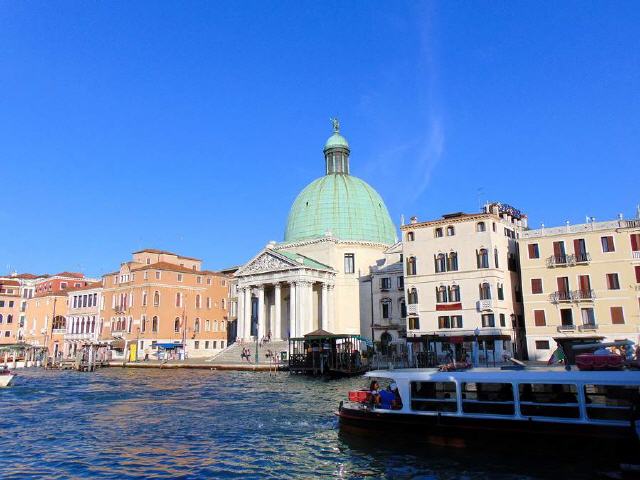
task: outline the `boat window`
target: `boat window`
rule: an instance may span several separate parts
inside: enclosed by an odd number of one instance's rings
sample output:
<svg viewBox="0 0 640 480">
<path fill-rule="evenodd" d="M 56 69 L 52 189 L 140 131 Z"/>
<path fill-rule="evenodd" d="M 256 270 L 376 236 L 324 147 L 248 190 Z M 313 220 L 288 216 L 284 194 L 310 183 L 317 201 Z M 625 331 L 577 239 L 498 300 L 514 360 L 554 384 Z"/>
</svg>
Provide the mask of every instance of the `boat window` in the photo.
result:
<svg viewBox="0 0 640 480">
<path fill-rule="evenodd" d="M 510 383 L 462 383 L 462 408 L 464 413 L 474 413 L 504 415 L 514 415 L 515 411 L 514 405 L 513 388 Z"/>
<path fill-rule="evenodd" d="M 535 416 L 569 418 L 579 418 L 580 416 L 577 395 L 577 389 L 575 385 L 569 384 L 531 384 L 527 383 L 519 385 L 520 401 L 520 408 L 522 416 Z"/>
<path fill-rule="evenodd" d="M 456 387 L 454 382 L 411 382 L 411 409 L 418 411 L 443 412 L 457 412 Z"/>
<path fill-rule="evenodd" d="M 637 401 L 638 395 L 638 388 L 631 386 L 591 385 L 584 385 L 587 414 L 588 418 L 596 420 L 630 420 L 634 401 Z"/>
</svg>

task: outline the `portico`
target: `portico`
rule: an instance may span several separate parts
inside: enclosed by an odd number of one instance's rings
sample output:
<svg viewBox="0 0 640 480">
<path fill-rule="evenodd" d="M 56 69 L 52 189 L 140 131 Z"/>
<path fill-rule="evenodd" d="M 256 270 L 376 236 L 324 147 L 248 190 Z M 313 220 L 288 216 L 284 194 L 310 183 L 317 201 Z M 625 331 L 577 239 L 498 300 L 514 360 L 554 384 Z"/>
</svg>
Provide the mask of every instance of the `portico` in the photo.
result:
<svg viewBox="0 0 640 480">
<path fill-rule="evenodd" d="M 238 339 L 262 338 L 271 334 L 272 339 L 284 339 L 303 335 L 319 328 L 327 330 L 332 329 L 333 307 L 332 297 L 334 289 L 335 271 L 331 268 L 305 256 L 288 252 L 276 251 L 269 245 L 256 257 L 236 272 L 235 276 L 238 280 Z"/>
</svg>

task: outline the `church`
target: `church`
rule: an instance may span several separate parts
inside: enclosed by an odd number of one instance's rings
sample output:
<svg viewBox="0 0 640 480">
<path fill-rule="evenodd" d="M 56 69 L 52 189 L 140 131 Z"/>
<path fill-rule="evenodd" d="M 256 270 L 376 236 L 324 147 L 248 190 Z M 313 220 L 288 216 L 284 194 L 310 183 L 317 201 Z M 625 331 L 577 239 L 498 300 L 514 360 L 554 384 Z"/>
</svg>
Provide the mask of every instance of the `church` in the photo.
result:
<svg viewBox="0 0 640 480">
<path fill-rule="evenodd" d="M 384 257 L 383 252 L 397 242 L 396 229 L 381 197 L 369 184 L 351 174 L 349 143 L 340 133 L 340 123 L 333 119 L 333 132 L 324 146 L 325 175 L 313 181 L 300 192 L 290 209 L 283 242 L 271 242 L 253 258 L 236 271 L 238 306 L 237 338 L 246 340 L 268 336 L 276 340 L 298 337 L 319 329 L 333 333 L 361 335 L 371 339 L 372 293 L 369 270 Z"/>
</svg>

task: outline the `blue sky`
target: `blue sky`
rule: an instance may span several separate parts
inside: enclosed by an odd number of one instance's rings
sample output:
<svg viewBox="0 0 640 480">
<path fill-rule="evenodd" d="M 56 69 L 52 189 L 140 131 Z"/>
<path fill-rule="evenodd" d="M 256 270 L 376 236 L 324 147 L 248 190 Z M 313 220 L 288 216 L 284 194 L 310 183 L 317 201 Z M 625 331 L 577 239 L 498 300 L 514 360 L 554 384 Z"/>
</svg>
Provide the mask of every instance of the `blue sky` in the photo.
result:
<svg viewBox="0 0 640 480">
<path fill-rule="evenodd" d="M 640 154 L 640 4 L 636 2 L 312 2 L 308 1 L 178 2 L 22 2 L 0 3 L 0 169 L 4 192 L 1 210 L 0 271 L 50 272 L 78 269 L 95 276 L 114 269 L 136 249 L 153 246 L 203 258 L 207 268 L 220 268 L 246 261 L 270 240 L 282 240 L 288 210 L 299 190 L 323 172 L 322 147 L 331 130 L 329 117 L 337 115 L 352 149 L 351 170 L 380 191 L 395 222 L 415 214 L 423 220 L 454 211 L 476 211 L 481 200 L 505 201 L 528 213 L 532 226 L 583 222 L 586 215 L 608 220 L 621 212 L 631 217 L 640 198 L 638 169 Z"/>
</svg>

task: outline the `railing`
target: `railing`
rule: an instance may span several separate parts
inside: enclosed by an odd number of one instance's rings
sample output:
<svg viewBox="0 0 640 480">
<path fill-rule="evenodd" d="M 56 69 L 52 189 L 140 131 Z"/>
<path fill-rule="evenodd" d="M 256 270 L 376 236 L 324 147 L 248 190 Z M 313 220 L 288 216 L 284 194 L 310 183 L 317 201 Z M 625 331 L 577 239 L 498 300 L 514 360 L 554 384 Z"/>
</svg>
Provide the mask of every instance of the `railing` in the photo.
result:
<svg viewBox="0 0 640 480">
<path fill-rule="evenodd" d="M 632 258 L 635 259 L 640 259 L 640 251 L 632 251 Z"/>
<path fill-rule="evenodd" d="M 578 330 L 582 332 L 585 331 L 593 331 L 598 329 L 598 325 L 594 323 L 590 324 L 585 324 L 578 326 Z"/>
<path fill-rule="evenodd" d="M 557 331 L 559 332 L 566 331 L 575 331 L 576 327 L 575 325 L 571 324 L 569 325 L 561 325 L 557 327 Z"/>
<path fill-rule="evenodd" d="M 594 299 L 595 297 L 595 291 L 591 289 L 587 290 L 576 290 L 571 292 L 571 299 L 578 302 L 581 301 L 589 301 Z"/>
<path fill-rule="evenodd" d="M 550 294 L 549 298 L 550 302 L 555 303 L 563 302 L 567 302 L 571 301 L 571 292 L 569 291 L 556 291 L 551 294 Z"/>
<path fill-rule="evenodd" d="M 56 328 L 52 329 L 52 334 L 62 334 L 66 333 L 66 327 L 62 328 Z"/>
<path fill-rule="evenodd" d="M 418 315 L 419 313 L 419 304 L 408 304 L 406 305 L 407 309 L 407 314 L 412 315 Z"/>
<path fill-rule="evenodd" d="M 477 310 L 481 312 L 481 311 L 490 310 L 493 308 L 493 303 L 492 299 L 482 299 L 477 301 Z"/>
<path fill-rule="evenodd" d="M 627 228 L 640 228 L 640 219 L 635 219 L 631 220 L 626 220 L 625 223 Z"/>
<path fill-rule="evenodd" d="M 553 255 L 547 258 L 546 263 L 548 267 L 562 266 L 566 266 L 568 262 L 568 257 L 565 253 L 561 255 Z"/>
<path fill-rule="evenodd" d="M 573 256 L 575 260 L 575 263 L 587 263 L 591 261 L 591 257 L 589 253 L 585 252 L 581 252 L 574 255 Z"/>
</svg>

